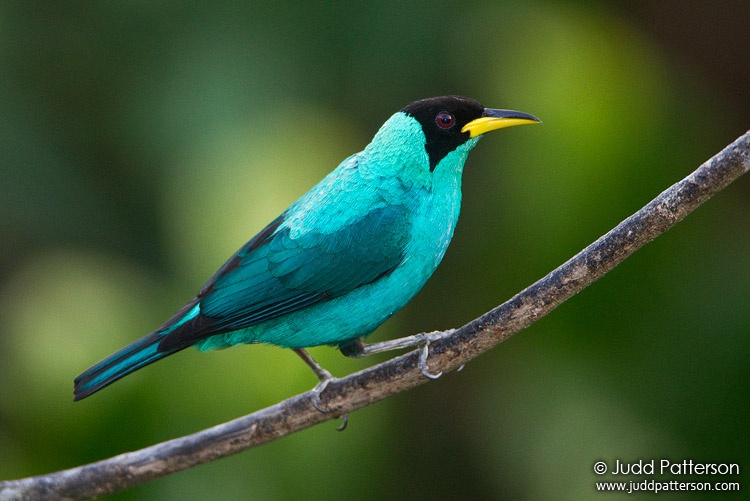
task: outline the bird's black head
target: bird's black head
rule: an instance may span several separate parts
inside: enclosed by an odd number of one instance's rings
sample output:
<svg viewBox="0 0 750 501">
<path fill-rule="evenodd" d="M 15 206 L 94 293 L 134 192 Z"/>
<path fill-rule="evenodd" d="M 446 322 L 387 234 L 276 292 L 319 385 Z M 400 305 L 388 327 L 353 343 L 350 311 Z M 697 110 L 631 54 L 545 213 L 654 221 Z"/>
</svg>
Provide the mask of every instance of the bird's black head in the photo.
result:
<svg viewBox="0 0 750 501">
<path fill-rule="evenodd" d="M 470 122 L 483 116 L 484 108 L 479 102 L 472 99 L 459 96 L 442 96 L 415 101 L 404 107 L 401 111 L 413 117 L 421 124 L 426 140 L 425 148 L 429 158 L 431 172 L 443 158 L 462 144 L 469 140 L 471 136 L 468 132 L 462 132 L 462 128 Z"/>
<path fill-rule="evenodd" d="M 480 103 L 472 99 L 459 96 L 444 96 L 414 101 L 400 111 L 414 118 L 421 124 L 426 140 L 425 148 L 430 162 L 430 171 L 434 170 L 438 163 L 449 153 L 462 144 L 487 132 L 501 128 L 541 122 L 538 118 L 520 111 L 484 108 Z"/>
</svg>

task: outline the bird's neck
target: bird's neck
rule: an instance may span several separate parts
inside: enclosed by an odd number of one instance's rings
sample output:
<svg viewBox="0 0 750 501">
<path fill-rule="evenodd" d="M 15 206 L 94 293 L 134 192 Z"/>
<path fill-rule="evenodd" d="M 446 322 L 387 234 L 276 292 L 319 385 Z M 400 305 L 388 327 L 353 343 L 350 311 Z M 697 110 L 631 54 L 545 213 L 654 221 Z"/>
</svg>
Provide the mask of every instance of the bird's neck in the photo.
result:
<svg viewBox="0 0 750 501">
<path fill-rule="evenodd" d="M 421 126 L 417 121 L 400 111 L 390 117 L 383 125 L 361 155 L 361 174 L 367 177 L 398 179 L 410 187 L 422 187 L 431 191 L 439 186 L 446 190 L 460 189 L 462 170 L 468 154 L 482 136 L 471 139 L 447 154 L 434 169 L 430 168 L 429 158 L 425 148 L 426 139 Z"/>
</svg>

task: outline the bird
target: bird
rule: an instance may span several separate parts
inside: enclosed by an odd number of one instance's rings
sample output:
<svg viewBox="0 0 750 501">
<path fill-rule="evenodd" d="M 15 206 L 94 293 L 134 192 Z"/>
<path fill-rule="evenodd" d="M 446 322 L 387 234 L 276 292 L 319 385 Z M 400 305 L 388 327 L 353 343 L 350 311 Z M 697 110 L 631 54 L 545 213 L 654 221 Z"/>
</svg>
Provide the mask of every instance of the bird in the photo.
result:
<svg viewBox="0 0 750 501">
<path fill-rule="evenodd" d="M 154 362 L 192 346 L 204 351 L 244 344 L 264 343 L 294 350 L 314 371 L 319 380 L 314 392 L 316 409 L 319 396 L 333 377 L 306 352 L 305 348 L 324 345 L 336 346 L 344 355 L 356 357 L 378 351 L 420 345 L 424 348 L 419 363 L 425 376 L 436 377 L 426 370 L 427 342 L 420 336 L 368 345 L 361 341 L 405 305 L 418 293 L 439 265 L 452 238 L 460 211 L 462 174 L 468 154 L 488 131 L 519 125 L 541 123 L 535 116 L 512 110 L 486 108 L 474 99 L 452 95 L 415 100 L 387 119 L 364 150 L 350 156 L 231 256 L 186 305 L 158 328 L 89 368 L 74 379 L 74 401 L 82 400 L 123 377 Z"/>
</svg>

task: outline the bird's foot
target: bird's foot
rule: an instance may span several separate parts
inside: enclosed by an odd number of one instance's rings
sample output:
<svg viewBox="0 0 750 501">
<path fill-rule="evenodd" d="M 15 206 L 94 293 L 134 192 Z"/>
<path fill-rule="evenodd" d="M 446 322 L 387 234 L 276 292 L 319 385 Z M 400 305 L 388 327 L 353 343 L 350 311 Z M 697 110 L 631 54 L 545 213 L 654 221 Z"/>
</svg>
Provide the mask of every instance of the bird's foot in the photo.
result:
<svg viewBox="0 0 750 501">
<path fill-rule="evenodd" d="M 419 360 L 418 361 L 418 366 L 424 376 L 430 379 L 435 380 L 442 376 L 443 372 L 441 370 L 437 373 L 431 373 L 427 364 L 427 359 L 429 355 L 429 344 L 430 346 L 429 334 L 417 334 L 416 337 L 419 338 L 418 344 L 420 348 Z"/>
<path fill-rule="evenodd" d="M 318 364 L 306 350 L 300 348 L 294 350 L 313 371 L 320 381 L 312 390 L 311 403 L 315 409 L 324 414 L 332 411 L 322 407 L 320 397 L 330 383 L 336 379 L 331 373 Z M 342 423 L 338 430 L 342 431 L 346 428 L 348 421 L 348 415 L 344 413 L 341 417 Z"/>
<path fill-rule="evenodd" d="M 422 333 L 402 338 L 371 344 L 366 344 L 359 338 L 354 339 L 345 344 L 340 347 L 340 351 L 346 356 L 356 358 L 360 358 L 367 355 L 388 351 L 416 347 L 420 350 L 418 366 L 424 376 L 430 379 L 437 379 L 442 375 L 442 371 L 435 374 L 431 373 L 427 365 L 427 359 L 429 355 L 429 346 L 432 341 L 439 339 L 453 332 L 453 329 L 445 331 L 438 331 L 427 333 Z"/>
<path fill-rule="evenodd" d="M 321 406 L 320 397 L 323 392 L 330 383 L 336 379 L 326 371 L 328 377 L 321 379 L 312 391 L 311 403 L 316 410 L 324 414 L 330 412 L 332 409 L 326 409 Z M 337 429 L 337 431 L 343 431 L 346 429 L 348 422 L 348 414 L 345 413 L 340 416 L 341 424 Z"/>
<path fill-rule="evenodd" d="M 327 377 L 320 379 L 319 383 L 314 387 L 312 391 L 311 402 L 313 406 L 317 410 L 322 413 L 326 413 L 330 412 L 330 409 L 325 409 L 321 406 L 320 397 L 323 392 L 326 388 L 335 378 L 331 374 L 326 371 Z"/>
<path fill-rule="evenodd" d="M 310 367 L 318 378 L 319 382 L 312 391 L 311 403 L 320 413 L 326 413 L 330 411 L 322 408 L 320 404 L 320 396 L 330 383 L 336 379 L 331 374 L 331 373 L 317 363 L 307 351 L 301 348 L 294 349 L 295 353 Z"/>
</svg>

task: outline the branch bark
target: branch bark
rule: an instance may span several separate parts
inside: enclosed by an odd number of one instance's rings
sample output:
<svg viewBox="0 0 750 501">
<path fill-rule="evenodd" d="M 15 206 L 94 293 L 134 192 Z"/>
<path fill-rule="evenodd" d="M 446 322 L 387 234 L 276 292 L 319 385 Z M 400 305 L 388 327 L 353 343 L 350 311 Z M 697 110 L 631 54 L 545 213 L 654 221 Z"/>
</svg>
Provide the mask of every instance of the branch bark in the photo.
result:
<svg viewBox="0 0 750 501">
<path fill-rule="evenodd" d="M 83 500 L 117 492 L 160 477 L 252 448 L 328 420 L 334 419 L 429 381 L 417 367 L 418 353 L 414 351 L 332 382 L 321 396 L 321 405 L 331 410 L 325 414 L 318 411 L 311 404 L 311 392 L 307 392 L 235 420 L 183 437 L 79 467 L 34 477 L 0 482 L 0 501 L 21 500 Z M 506 302 L 458 329 L 430 334 L 429 369 L 434 373 L 454 370 L 540 319 L 568 299 L 604 275 L 641 247 L 676 224 L 707 200 L 750 170 L 750 130 L 685 178 L 663 192 L 648 204 L 549 274 Z"/>
</svg>

